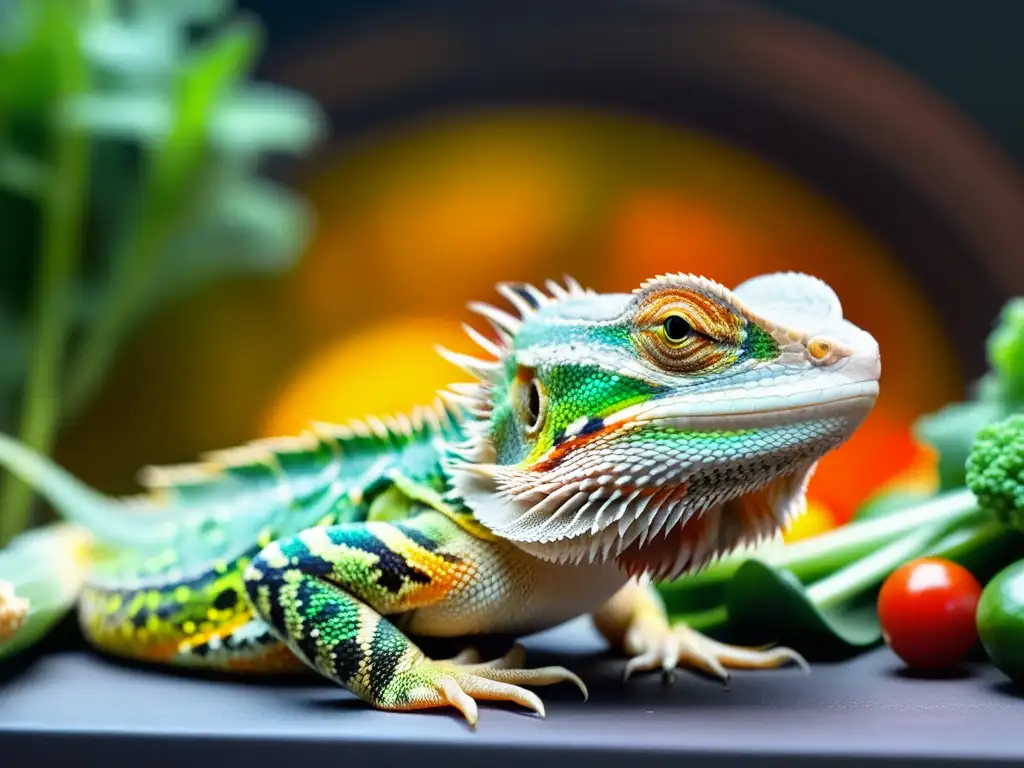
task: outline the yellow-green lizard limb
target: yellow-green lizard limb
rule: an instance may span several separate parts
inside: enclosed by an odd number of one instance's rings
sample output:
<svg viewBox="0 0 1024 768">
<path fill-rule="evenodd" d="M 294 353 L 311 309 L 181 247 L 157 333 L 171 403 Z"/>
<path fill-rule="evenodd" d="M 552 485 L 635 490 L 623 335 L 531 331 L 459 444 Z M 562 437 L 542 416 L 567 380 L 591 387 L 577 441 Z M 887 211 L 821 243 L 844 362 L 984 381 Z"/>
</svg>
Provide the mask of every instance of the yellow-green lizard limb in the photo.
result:
<svg viewBox="0 0 1024 768">
<path fill-rule="evenodd" d="M 410 710 L 449 705 L 458 707 L 472 724 L 477 721 L 476 699 L 501 699 L 516 702 L 544 714 L 538 696 L 520 687 L 569 681 L 584 686 L 573 673 L 558 667 L 532 670 L 508 667 L 509 658 L 489 663 L 462 663 L 452 660 L 429 660 L 404 632 L 458 637 L 521 628 L 554 618 L 532 614 L 545 610 L 538 590 L 548 587 L 531 558 L 506 542 L 482 540 L 437 511 L 425 511 L 403 523 L 357 523 L 308 530 L 268 546 L 251 562 L 244 575 L 249 597 L 260 615 L 299 659 L 376 707 L 391 710 Z"/>
</svg>

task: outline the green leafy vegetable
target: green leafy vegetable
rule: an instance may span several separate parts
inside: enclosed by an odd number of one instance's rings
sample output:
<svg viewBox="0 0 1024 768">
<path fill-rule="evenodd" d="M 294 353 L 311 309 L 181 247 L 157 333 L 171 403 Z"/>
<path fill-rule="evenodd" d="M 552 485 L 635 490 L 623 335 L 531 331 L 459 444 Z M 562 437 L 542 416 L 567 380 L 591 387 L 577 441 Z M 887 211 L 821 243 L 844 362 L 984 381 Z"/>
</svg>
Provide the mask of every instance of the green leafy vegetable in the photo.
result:
<svg viewBox="0 0 1024 768">
<path fill-rule="evenodd" d="M 856 512 L 853 518 L 857 521 L 864 521 L 886 516 L 915 505 L 923 503 L 932 497 L 932 493 L 924 490 L 899 487 L 895 487 L 869 497 Z"/>
<path fill-rule="evenodd" d="M 1024 409 L 1024 298 L 1015 298 L 1005 303 L 994 328 L 986 341 L 986 350 L 990 371 L 975 385 L 972 397 L 964 402 L 951 404 L 933 414 L 921 418 L 915 428 L 917 437 L 934 448 L 939 456 L 940 490 L 947 490 L 966 484 L 966 462 L 973 440 L 982 427 Z"/>
<path fill-rule="evenodd" d="M 1009 302 L 1004 306 L 997 329 L 989 336 L 987 348 L 989 360 L 1000 384 L 1004 400 L 1012 406 L 1020 406 L 1024 401 L 1024 298 L 1018 298 Z"/>
<path fill-rule="evenodd" d="M 935 413 L 920 418 L 915 426 L 916 436 L 923 442 L 932 446 L 938 453 L 938 471 L 941 491 L 946 491 L 961 487 L 966 483 L 966 461 L 974 438 L 982 427 L 1007 415 L 1009 411 L 1001 400 L 978 400 L 952 404 Z"/>
<path fill-rule="evenodd" d="M 980 518 L 967 524 L 948 526 L 924 526 L 861 560 L 857 560 L 809 586 L 796 577 L 791 571 L 754 559 L 743 562 L 724 590 L 725 611 L 729 632 L 748 643 L 783 643 L 812 658 L 823 659 L 845 658 L 880 643 L 882 637 L 875 606 L 877 590 L 887 575 L 904 562 L 923 556 L 946 557 L 981 575 L 989 575 L 1012 559 L 1016 550 L 1003 525 Z"/>
</svg>

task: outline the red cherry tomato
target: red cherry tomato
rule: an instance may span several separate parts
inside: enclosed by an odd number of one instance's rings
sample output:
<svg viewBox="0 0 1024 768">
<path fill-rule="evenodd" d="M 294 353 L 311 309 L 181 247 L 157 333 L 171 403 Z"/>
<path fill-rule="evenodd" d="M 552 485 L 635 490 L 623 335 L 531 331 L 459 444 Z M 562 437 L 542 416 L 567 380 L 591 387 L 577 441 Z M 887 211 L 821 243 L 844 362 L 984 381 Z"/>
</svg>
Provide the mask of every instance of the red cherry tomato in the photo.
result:
<svg viewBox="0 0 1024 768">
<path fill-rule="evenodd" d="M 925 670 L 937 670 L 954 666 L 966 656 L 978 639 L 975 617 L 982 586 L 971 573 L 959 564 L 940 558 L 921 558 L 905 564 L 891 573 L 882 586 L 878 599 L 878 614 L 885 642 L 909 667 Z"/>
</svg>

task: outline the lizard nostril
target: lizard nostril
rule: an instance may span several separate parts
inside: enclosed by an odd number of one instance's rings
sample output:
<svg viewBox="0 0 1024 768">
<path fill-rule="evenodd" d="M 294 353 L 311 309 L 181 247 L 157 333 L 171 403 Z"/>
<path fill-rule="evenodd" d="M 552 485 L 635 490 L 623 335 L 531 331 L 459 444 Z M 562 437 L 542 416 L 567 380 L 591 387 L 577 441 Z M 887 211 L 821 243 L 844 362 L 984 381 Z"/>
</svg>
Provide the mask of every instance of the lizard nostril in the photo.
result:
<svg viewBox="0 0 1024 768">
<path fill-rule="evenodd" d="M 820 363 L 825 363 L 830 361 L 833 357 L 836 350 L 834 344 L 828 340 L 820 337 L 812 339 L 808 342 L 807 347 L 808 352 L 813 360 Z"/>
</svg>

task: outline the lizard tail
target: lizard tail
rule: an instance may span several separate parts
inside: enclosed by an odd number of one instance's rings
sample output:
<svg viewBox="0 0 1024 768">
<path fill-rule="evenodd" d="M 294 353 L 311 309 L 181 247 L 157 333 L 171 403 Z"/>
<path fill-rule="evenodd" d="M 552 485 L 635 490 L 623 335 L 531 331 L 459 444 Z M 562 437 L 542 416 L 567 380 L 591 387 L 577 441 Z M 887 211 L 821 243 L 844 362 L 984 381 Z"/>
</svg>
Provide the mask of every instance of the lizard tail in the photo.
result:
<svg viewBox="0 0 1024 768">
<path fill-rule="evenodd" d="M 175 521 L 176 516 L 172 511 L 129 502 L 104 495 L 86 485 L 48 458 L 8 435 L 0 434 L 0 465 L 30 485 L 53 506 L 64 519 L 82 526 L 98 539 L 113 544 L 133 546 L 158 544 L 171 540 L 177 528 Z"/>
</svg>

